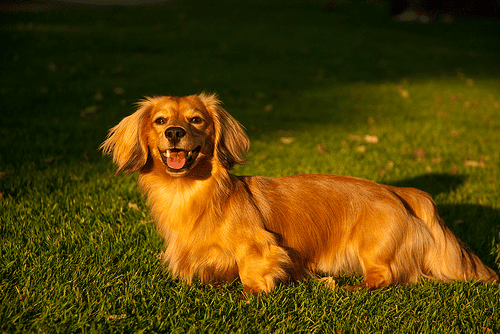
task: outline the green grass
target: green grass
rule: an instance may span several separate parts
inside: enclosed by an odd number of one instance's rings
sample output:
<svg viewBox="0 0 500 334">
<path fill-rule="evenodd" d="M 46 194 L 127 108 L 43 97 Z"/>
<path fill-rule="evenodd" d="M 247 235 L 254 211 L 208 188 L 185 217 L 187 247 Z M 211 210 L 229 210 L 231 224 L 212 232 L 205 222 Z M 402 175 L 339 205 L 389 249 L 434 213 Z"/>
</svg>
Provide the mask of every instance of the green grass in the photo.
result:
<svg viewBox="0 0 500 334">
<path fill-rule="evenodd" d="M 329 291 L 312 280 L 280 286 L 266 297 L 243 299 L 239 282 L 217 287 L 197 283 L 189 286 L 168 276 L 157 257 L 162 245 L 136 184 L 137 176 L 111 177 L 114 166 L 96 150 L 110 128 L 133 111 L 133 103 L 146 95 L 185 95 L 203 91 L 218 92 L 228 111 L 244 124 L 253 143 L 246 164 L 237 168 L 237 174 L 278 176 L 299 173 L 329 173 L 354 175 L 389 184 L 418 187 L 432 194 L 445 221 L 487 264 L 499 271 L 500 258 L 500 71 L 498 41 L 499 21 L 458 16 L 452 24 L 402 24 L 390 20 L 388 6 L 374 2 L 343 1 L 333 12 L 323 9 L 323 1 L 222 1 L 197 3 L 189 0 L 137 7 L 68 6 L 63 3 L 49 11 L 0 13 L 1 68 L 0 167 L 0 331 L 7 333 L 26 332 L 221 332 L 464 333 L 500 333 L 500 286 L 466 282 L 445 284 L 430 282 L 388 288 L 380 291 L 348 293 L 340 289 Z M 337 285 L 356 284 L 360 277 L 336 277 Z"/>
</svg>

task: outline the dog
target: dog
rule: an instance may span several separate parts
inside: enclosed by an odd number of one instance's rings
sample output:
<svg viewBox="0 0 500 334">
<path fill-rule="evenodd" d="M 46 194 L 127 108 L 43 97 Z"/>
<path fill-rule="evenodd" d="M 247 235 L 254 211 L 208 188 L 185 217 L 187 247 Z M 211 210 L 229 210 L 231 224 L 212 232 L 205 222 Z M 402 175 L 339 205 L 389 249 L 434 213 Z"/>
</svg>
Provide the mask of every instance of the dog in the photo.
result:
<svg viewBox="0 0 500 334">
<path fill-rule="evenodd" d="M 172 275 L 190 283 L 196 278 L 205 283 L 231 282 L 239 278 L 246 294 L 269 293 L 278 283 L 314 277 L 319 273 L 331 275 L 346 274 L 361 274 L 364 278 L 361 284 L 346 288 L 352 291 L 361 288 L 376 289 L 396 284 L 414 283 L 423 278 L 445 281 L 461 280 L 498 281 L 498 275 L 458 240 L 438 215 L 435 204 L 430 195 L 417 189 L 389 186 L 354 177 L 331 175 L 297 175 L 275 178 L 256 176 L 237 176 L 230 173 L 234 166 L 244 162 L 243 156 L 249 147 L 249 140 L 242 126 L 222 108 L 217 95 L 201 94 L 182 97 L 165 96 L 148 98 L 138 103 L 138 110 L 111 129 L 101 148 L 104 154 L 111 155 L 117 167 L 117 174 L 139 172 L 138 182 L 144 193 L 160 234 L 166 245 L 161 257 Z"/>
</svg>

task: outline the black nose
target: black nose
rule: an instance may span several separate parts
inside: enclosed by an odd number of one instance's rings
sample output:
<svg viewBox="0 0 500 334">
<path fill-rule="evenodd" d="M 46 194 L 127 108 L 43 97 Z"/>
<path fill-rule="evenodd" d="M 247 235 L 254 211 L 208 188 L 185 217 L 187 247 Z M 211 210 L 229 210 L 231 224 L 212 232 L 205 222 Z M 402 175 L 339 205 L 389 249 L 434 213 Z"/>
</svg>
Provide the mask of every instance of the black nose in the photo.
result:
<svg viewBox="0 0 500 334">
<path fill-rule="evenodd" d="M 166 128 L 165 134 L 166 138 L 171 142 L 175 144 L 175 143 L 179 142 L 181 138 L 182 138 L 186 135 L 186 131 L 182 128 L 178 127 L 171 127 L 167 129 Z"/>
</svg>

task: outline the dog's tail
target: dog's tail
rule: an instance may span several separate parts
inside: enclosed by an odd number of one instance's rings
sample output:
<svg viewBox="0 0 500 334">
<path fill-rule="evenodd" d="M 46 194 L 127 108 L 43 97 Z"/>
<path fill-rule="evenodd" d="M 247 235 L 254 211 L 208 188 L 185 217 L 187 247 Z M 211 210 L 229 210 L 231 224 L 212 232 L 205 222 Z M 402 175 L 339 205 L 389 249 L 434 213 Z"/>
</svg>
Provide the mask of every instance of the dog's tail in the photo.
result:
<svg viewBox="0 0 500 334">
<path fill-rule="evenodd" d="M 428 249 L 424 250 L 425 254 L 423 258 L 422 269 L 424 276 L 434 279 L 446 281 L 453 280 L 474 280 L 486 282 L 500 281 L 498 275 L 490 268 L 482 263 L 480 259 L 460 241 L 444 223 L 438 214 L 436 206 L 430 195 L 417 189 L 409 188 L 401 188 L 405 191 L 398 191 L 398 187 L 390 189 L 397 194 L 403 201 L 409 211 L 426 223 L 433 240 Z"/>
</svg>

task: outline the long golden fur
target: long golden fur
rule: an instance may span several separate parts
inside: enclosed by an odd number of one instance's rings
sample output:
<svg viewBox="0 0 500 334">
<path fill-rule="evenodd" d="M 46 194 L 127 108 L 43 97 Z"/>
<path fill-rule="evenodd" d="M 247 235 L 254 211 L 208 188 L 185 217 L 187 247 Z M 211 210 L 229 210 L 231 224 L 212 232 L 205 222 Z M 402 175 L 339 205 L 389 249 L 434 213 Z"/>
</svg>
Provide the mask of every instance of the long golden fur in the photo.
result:
<svg viewBox="0 0 500 334">
<path fill-rule="evenodd" d="M 433 201 L 427 193 L 413 188 L 399 188 L 352 177 L 329 175 L 296 175 L 277 178 L 238 176 L 229 173 L 233 166 L 243 162 L 243 155 L 249 147 L 249 140 L 240 124 L 223 109 L 215 96 L 202 94 L 183 97 L 154 97 L 140 102 L 138 110 L 111 129 L 108 137 L 101 147 L 104 153 L 112 155 L 120 173 L 140 172 L 139 184 L 146 194 L 159 232 L 166 242 L 163 259 L 172 274 L 190 282 L 197 277 L 204 282 L 241 280 L 246 293 L 269 292 L 280 281 L 305 278 L 319 272 L 335 275 L 341 273 L 355 273 L 364 275 L 364 281 L 356 287 L 378 288 L 394 284 L 412 283 L 423 277 L 440 280 L 478 280 L 488 282 L 498 281 L 498 276 L 461 243 L 441 221 Z"/>
</svg>

